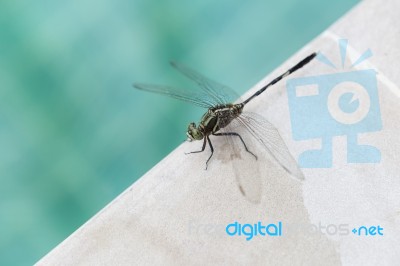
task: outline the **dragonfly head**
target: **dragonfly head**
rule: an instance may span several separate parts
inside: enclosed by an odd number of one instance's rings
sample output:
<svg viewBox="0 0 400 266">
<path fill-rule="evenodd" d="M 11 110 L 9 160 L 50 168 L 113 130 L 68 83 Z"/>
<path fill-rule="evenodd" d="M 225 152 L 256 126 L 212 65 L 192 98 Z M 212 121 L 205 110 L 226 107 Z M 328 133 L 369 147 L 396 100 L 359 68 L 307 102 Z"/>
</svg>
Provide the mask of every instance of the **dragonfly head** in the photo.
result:
<svg viewBox="0 0 400 266">
<path fill-rule="evenodd" d="M 188 127 L 187 133 L 186 133 L 190 141 L 195 140 L 199 140 L 203 139 L 204 136 L 202 132 L 197 128 L 195 123 L 190 123 Z"/>
</svg>

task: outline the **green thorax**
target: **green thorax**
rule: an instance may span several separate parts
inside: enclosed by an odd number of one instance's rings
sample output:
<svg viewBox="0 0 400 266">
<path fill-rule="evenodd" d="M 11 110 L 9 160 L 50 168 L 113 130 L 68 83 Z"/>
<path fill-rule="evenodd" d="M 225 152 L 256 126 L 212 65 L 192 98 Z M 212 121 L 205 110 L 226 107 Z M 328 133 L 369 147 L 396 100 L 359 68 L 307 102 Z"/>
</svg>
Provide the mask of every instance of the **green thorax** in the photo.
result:
<svg viewBox="0 0 400 266">
<path fill-rule="evenodd" d="M 243 109 L 244 104 L 227 104 L 223 105 L 218 105 L 208 109 L 208 110 L 203 116 L 201 120 L 199 125 L 199 129 L 206 135 L 217 132 L 220 129 L 225 127 L 234 119 L 240 115 Z"/>
</svg>

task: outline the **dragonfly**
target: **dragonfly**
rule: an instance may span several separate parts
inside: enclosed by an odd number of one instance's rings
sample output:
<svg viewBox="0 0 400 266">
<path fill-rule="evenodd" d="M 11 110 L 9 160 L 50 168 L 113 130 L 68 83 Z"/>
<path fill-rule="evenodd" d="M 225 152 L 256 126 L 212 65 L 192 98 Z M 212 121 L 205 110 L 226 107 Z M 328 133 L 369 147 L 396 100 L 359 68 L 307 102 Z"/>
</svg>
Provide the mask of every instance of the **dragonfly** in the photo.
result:
<svg viewBox="0 0 400 266">
<path fill-rule="evenodd" d="M 171 65 L 185 76 L 196 83 L 200 90 L 184 90 L 169 86 L 139 83 L 134 83 L 133 86 L 137 89 L 154 93 L 161 94 L 199 106 L 207 109 L 197 126 L 193 121 L 188 125 L 186 134 L 189 141 L 203 141 L 201 150 L 189 152 L 192 153 L 199 153 L 204 152 L 207 145 L 209 146 L 211 153 L 206 162 L 206 171 L 214 152 L 214 148 L 210 136 L 214 136 L 218 137 L 223 136 L 230 140 L 231 145 L 234 137 L 243 147 L 257 161 L 257 155 L 251 151 L 241 135 L 234 130 L 239 126 L 255 138 L 285 171 L 300 180 L 305 179 L 296 162 L 290 153 L 285 143 L 276 128 L 267 120 L 258 114 L 244 110 L 249 103 L 264 92 L 268 88 L 309 63 L 316 57 L 316 53 L 311 54 L 258 90 L 252 95 L 242 102 L 238 96 L 233 90 L 210 79 L 182 64 L 171 61 Z M 240 191 L 245 194 L 243 190 Z"/>
</svg>

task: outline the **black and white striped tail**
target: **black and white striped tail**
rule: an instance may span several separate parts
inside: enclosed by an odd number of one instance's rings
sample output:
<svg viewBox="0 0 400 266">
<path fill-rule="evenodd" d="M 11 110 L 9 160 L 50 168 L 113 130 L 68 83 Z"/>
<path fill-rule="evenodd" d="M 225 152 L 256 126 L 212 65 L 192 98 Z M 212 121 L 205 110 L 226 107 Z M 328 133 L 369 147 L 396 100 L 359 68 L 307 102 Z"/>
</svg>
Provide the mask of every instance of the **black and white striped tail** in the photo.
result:
<svg viewBox="0 0 400 266">
<path fill-rule="evenodd" d="M 248 103 L 250 101 L 255 97 L 259 95 L 265 91 L 268 87 L 273 85 L 278 82 L 285 77 L 289 75 L 297 70 L 301 68 L 310 62 L 317 54 L 315 52 L 305 58 L 297 64 L 288 70 L 283 74 L 279 76 L 273 80 L 268 84 L 259 90 L 253 95 L 243 102 L 244 105 Z"/>
</svg>

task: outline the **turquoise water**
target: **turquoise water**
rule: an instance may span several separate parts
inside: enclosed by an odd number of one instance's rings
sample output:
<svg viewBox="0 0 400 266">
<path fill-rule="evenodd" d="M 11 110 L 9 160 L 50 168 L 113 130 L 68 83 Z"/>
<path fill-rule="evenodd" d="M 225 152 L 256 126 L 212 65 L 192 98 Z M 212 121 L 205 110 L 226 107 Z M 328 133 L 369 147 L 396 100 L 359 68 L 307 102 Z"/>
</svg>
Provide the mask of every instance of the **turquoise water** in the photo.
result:
<svg viewBox="0 0 400 266">
<path fill-rule="evenodd" d="M 131 86 L 132 82 L 137 81 L 183 86 L 189 84 L 167 65 L 170 58 L 185 63 L 204 74 L 243 93 L 357 3 L 355 0 L 322 1 L 318 0 L 256 1 L 200 1 L 194 2 L 160 1 L 41 1 L 30 2 L 2 0 L 0 6 L 0 265 L 24 265 L 34 263 L 159 161 L 184 140 L 187 123 L 198 120 L 203 110 L 163 97 L 134 90 Z"/>
</svg>

